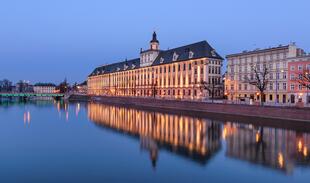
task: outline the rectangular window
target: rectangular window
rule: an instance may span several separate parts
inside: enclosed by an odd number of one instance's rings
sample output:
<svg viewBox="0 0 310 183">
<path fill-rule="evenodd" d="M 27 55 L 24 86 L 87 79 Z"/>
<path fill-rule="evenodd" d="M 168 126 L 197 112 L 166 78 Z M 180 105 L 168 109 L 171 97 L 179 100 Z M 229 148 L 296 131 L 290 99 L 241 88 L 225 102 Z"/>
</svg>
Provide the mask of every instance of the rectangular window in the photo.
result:
<svg viewBox="0 0 310 183">
<path fill-rule="evenodd" d="M 295 89 L 295 85 L 293 84 L 291 84 L 290 89 L 293 90 Z"/>
<path fill-rule="evenodd" d="M 269 90 L 273 90 L 273 83 L 269 83 Z"/>
<path fill-rule="evenodd" d="M 184 62 L 183 67 L 183 71 L 187 70 L 186 69 L 186 64 Z"/>
<path fill-rule="evenodd" d="M 286 90 L 286 83 L 283 83 L 283 90 Z"/>
<path fill-rule="evenodd" d="M 188 70 L 191 70 L 191 63 L 189 63 L 188 66 Z"/>
</svg>

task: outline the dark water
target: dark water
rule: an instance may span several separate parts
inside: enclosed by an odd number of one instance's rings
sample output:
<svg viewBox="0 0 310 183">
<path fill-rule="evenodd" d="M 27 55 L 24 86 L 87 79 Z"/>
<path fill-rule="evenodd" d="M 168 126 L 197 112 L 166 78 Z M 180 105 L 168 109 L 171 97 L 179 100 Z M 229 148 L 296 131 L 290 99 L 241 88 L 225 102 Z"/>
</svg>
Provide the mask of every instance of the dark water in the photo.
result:
<svg viewBox="0 0 310 183">
<path fill-rule="evenodd" d="M 213 120 L 209 118 L 200 118 L 177 114 L 168 114 L 164 112 L 146 111 L 138 109 L 91 103 L 69 103 L 46 101 L 38 101 L 25 103 L 2 102 L 0 109 L 0 182 L 217 182 L 252 182 L 279 182 L 283 183 L 290 182 L 310 182 L 310 131 L 309 126 L 301 130 L 277 128 L 252 124 L 249 118 L 249 124 L 239 123 L 233 120 Z"/>
</svg>

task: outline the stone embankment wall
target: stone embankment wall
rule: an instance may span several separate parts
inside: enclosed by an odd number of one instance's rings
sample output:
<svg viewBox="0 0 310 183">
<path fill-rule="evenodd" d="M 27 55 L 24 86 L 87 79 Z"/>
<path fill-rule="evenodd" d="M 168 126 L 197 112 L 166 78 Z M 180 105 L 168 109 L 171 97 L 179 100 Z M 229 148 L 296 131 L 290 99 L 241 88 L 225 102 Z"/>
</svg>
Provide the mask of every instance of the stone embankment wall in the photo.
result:
<svg viewBox="0 0 310 183">
<path fill-rule="evenodd" d="M 229 114 L 239 116 L 247 116 L 263 118 L 276 119 L 282 119 L 286 120 L 299 121 L 310 122 L 310 109 L 308 108 L 277 107 L 263 106 L 238 105 L 232 104 L 214 104 L 201 102 L 185 101 L 166 100 L 158 99 L 142 98 L 120 97 L 90 97 L 90 100 L 93 101 L 123 105 L 143 107 L 152 108 L 156 108 L 172 110 L 179 110 L 191 112 L 213 113 L 224 114 Z"/>
</svg>

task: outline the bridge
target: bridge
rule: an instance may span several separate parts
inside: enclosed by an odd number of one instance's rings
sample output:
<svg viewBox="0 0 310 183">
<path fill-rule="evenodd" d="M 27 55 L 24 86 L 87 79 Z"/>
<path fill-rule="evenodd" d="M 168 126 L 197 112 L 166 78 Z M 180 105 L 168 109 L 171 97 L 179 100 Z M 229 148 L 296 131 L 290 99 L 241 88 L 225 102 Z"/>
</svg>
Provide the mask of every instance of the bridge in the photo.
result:
<svg viewBox="0 0 310 183">
<path fill-rule="evenodd" d="M 0 93 L 0 97 L 52 97 L 56 98 L 56 97 L 58 98 L 63 97 L 66 95 L 62 93 Z"/>
</svg>

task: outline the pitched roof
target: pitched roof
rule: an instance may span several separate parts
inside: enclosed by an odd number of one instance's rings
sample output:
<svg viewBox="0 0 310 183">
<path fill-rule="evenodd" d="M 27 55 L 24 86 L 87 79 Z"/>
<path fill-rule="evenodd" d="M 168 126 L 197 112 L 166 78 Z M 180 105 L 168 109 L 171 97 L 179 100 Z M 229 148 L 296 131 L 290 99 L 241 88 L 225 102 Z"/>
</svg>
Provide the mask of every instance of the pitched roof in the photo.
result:
<svg viewBox="0 0 310 183">
<path fill-rule="evenodd" d="M 181 61 L 192 59 L 204 58 L 204 57 L 223 60 L 223 58 L 209 45 L 207 41 L 203 41 L 195 43 L 189 45 L 183 46 L 176 48 L 163 51 L 159 51 L 159 54 L 152 64 L 151 66 L 159 65 L 164 64 Z M 135 69 L 140 68 L 140 58 L 130 60 L 116 63 L 101 66 L 96 68 L 89 76 L 93 76 L 121 71 L 127 70 L 126 71 Z"/>
<path fill-rule="evenodd" d="M 205 57 L 210 58 L 219 59 L 223 60 L 223 58 L 206 42 L 208 41 L 202 41 L 200 42 L 199 42 L 184 46 L 164 51 L 161 51 L 158 56 L 155 60 L 152 65 L 157 65 L 171 63 L 173 62 L 187 60 L 192 59 L 196 59 Z M 175 61 L 173 58 L 173 54 L 177 55 Z M 192 52 L 192 58 L 190 58 L 190 52 Z"/>
<path fill-rule="evenodd" d="M 128 60 L 121 62 L 105 65 L 98 67 L 88 76 L 91 76 L 105 74 L 110 73 L 127 70 L 127 71 L 130 70 L 136 69 L 140 67 L 140 58 L 135 58 L 137 59 Z"/>
<path fill-rule="evenodd" d="M 263 53 L 273 51 L 281 50 L 285 49 L 289 49 L 289 45 L 279 45 L 278 47 L 274 47 L 262 49 L 257 48 L 257 49 L 249 51 L 244 51 L 240 53 L 230 54 L 225 57 L 227 58 L 241 56 L 253 54 Z"/>
<path fill-rule="evenodd" d="M 49 87 L 47 86 L 51 87 L 55 87 L 56 85 L 52 83 L 37 83 L 33 86 L 44 86 Z"/>
</svg>

